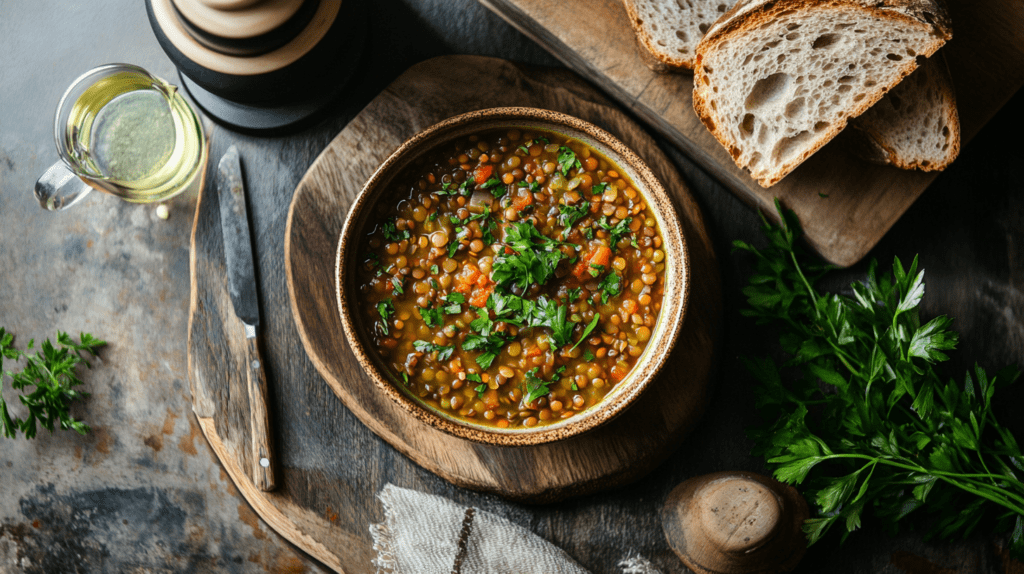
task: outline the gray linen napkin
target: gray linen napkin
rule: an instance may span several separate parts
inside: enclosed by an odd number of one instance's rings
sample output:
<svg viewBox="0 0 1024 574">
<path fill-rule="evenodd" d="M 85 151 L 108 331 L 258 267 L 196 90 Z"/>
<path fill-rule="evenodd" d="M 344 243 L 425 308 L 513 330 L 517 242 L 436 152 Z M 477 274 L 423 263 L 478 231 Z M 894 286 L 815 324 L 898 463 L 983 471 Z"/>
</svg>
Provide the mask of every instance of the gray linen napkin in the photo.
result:
<svg viewBox="0 0 1024 574">
<path fill-rule="evenodd" d="M 371 525 L 370 530 L 378 556 L 374 563 L 378 573 L 403 574 L 482 574 L 505 573 L 534 574 L 589 574 L 565 552 L 527 530 L 493 514 L 471 507 L 463 507 L 445 498 L 387 484 L 378 495 L 385 511 L 385 522 Z M 625 574 L 659 574 L 645 558 L 634 556 L 619 563 Z"/>
</svg>

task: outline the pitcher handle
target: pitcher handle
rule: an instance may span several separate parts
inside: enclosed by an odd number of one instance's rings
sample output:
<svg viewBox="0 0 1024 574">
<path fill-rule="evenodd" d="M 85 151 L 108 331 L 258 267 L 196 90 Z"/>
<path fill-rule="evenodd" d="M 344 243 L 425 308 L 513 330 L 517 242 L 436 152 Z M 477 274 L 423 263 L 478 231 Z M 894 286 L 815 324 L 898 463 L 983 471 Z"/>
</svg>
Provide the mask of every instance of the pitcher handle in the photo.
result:
<svg viewBox="0 0 1024 574">
<path fill-rule="evenodd" d="M 58 161 L 51 166 L 36 182 L 34 193 L 41 206 L 45 209 L 52 211 L 62 210 L 73 205 L 85 197 L 93 188 L 87 184 L 62 162 Z"/>
</svg>

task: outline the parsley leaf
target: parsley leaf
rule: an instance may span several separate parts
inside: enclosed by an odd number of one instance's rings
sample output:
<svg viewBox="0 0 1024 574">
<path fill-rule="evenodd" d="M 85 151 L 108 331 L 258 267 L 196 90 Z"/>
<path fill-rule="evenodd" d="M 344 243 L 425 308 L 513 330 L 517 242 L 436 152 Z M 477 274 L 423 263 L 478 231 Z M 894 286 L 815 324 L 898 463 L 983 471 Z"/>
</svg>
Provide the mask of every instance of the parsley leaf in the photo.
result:
<svg viewBox="0 0 1024 574">
<path fill-rule="evenodd" d="M 394 276 L 391 281 L 393 288 L 393 295 L 398 296 L 404 293 L 403 285 L 404 283 L 404 278 Z"/>
<path fill-rule="evenodd" d="M 484 189 L 489 189 L 492 195 L 496 198 L 500 198 L 507 193 L 507 187 L 499 178 L 491 178 L 480 186 Z"/>
<path fill-rule="evenodd" d="M 564 227 L 562 234 L 563 239 L 567 238 L 573 225 L 585 217 L 589 213 L 590 201 L 583 200 L 580 204 L 575 206 L 567 205 L 558 205 L 560 213 L 557 220 L 559 224 Z"/>
<path fill-rule="evenodd" d="M 391 299 L 385 299 L 377 304 L 376 308 L 381 318 L 381 329 L 384 335 L 389 335 L 389 328 L 390 318 L 394 315 L 395 310 Z"/>
<path fill-rule="evenodd" d="M 564 365 L 553 373 L 553 380 L 547 381 L 537 376 L 539 367 L 536 367 L 524 373 L 525 385 L 524 403 L 529 404 L 550 393 L 549 386 L 557 381 L 561 375 L 566 369 Z"/>
<path fill-rule="evenodd" d="M 573 150 L 566 146 L 561 146 L 558 151 L 558 168 L 564 176 L 568 177 L 570 170 L 574 168 L 578 171 L 583 166 Z"/>
<path fill-rule="evenodd" d="M 382 223 L 382 232 L 386 240 L 393 242 L 398 242 L 405 239 L 409 239 L 411 236 L 410 230 L 404 230 L 398 231 L 395 218 L 391 218 Z"/>
<path fill-rule="evenodd" d="M 762 250 L 737 240 L 733 249 L 755 254 L 752 276 L 742 291 L 748 303 L 742 314 L 780 329 L 779 343 L 787 358 L 782 365 L 769 358 L 745 359 L 746 366 L 759 382 L 754 402 L 766 423 L 749 431 L 755 443 L 754 453 L 765 457 L 776 478 L 784 482 L 804 484 L 803 495 L 818 506 L 818 516 L 803 524 L 811 544 L 835 527 L 847 534 L 860 528 L 863 509 L 872 508 L 884 527 L 894 530 L 901 521 L 926 513 L 931 533 L 943 539 L 957 533 L 967 536 L 986 514 L 995 517 L 996 530 L 1010 535 L 1010 554 L 1024 559 L 1024 485 L 1017 476 L 1024 468 L 1024 457 L 1013 434 L 998 422 L 992 409 L 996 388 L 1014 382 L 1020 373 L 1012 367 L 991 375 L 976 365 L 959 383 L 938 370 L 959 339 L 949 318 L 940 316 L 921 324 L 919 307 L 925 292 L 923 275 L 916 258 L 907 269 L 897 258 L 890 274 L 880 274 L 874 261 L 869 264 L 866 281 L 851 285 L 852 297 L 818 291 L 815 285 L 831 268 L 811 260 L 797 241 L 801 234 L 799 220 L 776 201 L 782 225 L 763 224 L 769 245 Z"/>
<path fill-rule="evenodd" d="M 459 314 L 463 311 L 461 305 L 466 302 L 463 294 L 458 292 L 453 292 L 448 294 L 444 297 L 445 305 L 441 309 L 446 313 L 450 315 Z"/>
<path fill-rule="evenodd" d="M 425 324 L 430 327 L 437 327 L 444 324 L 443 314 L 441 309 L 433 308 L 432 304 L 425 308 L 419 308 L 418 311 Z"/>
<path fill-rule="evenodd" d="M 583 360 L 587 362 L 591 362 L 595 360 L 595 355 L 588 349 L 586 350 L 585 350 L 582 356 Z"/>
<path fill-rule="evenodd" d="M 90 430 L 89 426 L 80 420 L 75 420 L 70 413 L 70 403 L 90 395 L 74 388 L 84 383 L 76 374 L 76 367 L 80 362 L 91 368 L 82 352 L 96 357 L 98 349 L 107 343 L 86 333 L 80 333 L 80 343 L 75 343 L 66 332 L 57 331 L 58 349 L 47 339 L 40 345 L 40 352 L 30 354 L 20 351 L 13 346 L 13 335 L 0 326 L 0 425 L 6 438 L 16 438 L 18 431 L 22 432 L 25 438 L 35 438 L 37 431 L 37 422 L 52 433 L 56 425 L 63 430 L 71 429 L 83 435 Z M 34 391 L 17 396 L 19 400 L 28 410 L 28 417 L 24 420 L 12 416 L 2 395 L 2 383 L 4 377 L 10 377 L 12 389 L 18 392 L 34 386 Z M 3 358 L 14 360 L 26 359 L 26 364 L 21 372 L 3 371 Z M 30 341 L 26 349 L 31 350 L 34 346 L 34 341 Z"/>
<path fill-rule="evenodd" d="M 446 346 L 440 346 L 424 340 L 417 340 L 412 343 L 415 350 L 428 354 L 437 351 L 437 361 L 446 361 L 451 357 L 455 349 L 454 345 Z"/>
<path fill-rule="evenodd" d="M 499 288 L 506 289 L 514 285 L 525 291 L 534 283 L 544 285 L 554 274 L 555 268 L 564 256 L 558 247 L 559 243 L 541 234 L 530 221 L 512 223 L 506 227 L 504 241 L 515 252 L 511 254 L 500 253 L 493 260 L 491 278 Z"/>
<path fill-rule="evenodd" d="M 628 217 L 620 221 L 615 225 L 611 225 L 608 221 L 606 216 L 602 216 L 596 224 L 601 228 L 609 232 L 611 248 L 614 250 L 623 237 L 632 233 L 629 227 L 632 218 Z"/>
<path fill-rule="evenodd" d="M 601 298 L 602 304 L 607 304 L 609 297 L 613 297 L 619 295 L 622 289 L 622 277 L 616 273 L 612 272 L 605 276 L 599 284 L 599 288 L 601 291 Z"/>
</svg>

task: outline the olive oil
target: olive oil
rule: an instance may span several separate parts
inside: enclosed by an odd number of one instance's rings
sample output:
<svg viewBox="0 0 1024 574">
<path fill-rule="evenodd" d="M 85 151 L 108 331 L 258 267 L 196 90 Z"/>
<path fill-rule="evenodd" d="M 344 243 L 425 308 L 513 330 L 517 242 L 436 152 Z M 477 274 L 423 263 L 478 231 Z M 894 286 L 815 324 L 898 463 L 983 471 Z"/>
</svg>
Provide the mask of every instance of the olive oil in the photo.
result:
<svg viewBox="0 0 1024 574">
<path fill-rule="evenodd" d="M 66 126 L 66 144 L 69 154 L 96 186 L 134 202 L 156 201 L 173 196 L 201 180 L 206 158 L 206 148 L 201 123 L 196 115 L 174 86 L 142 73 L 122 71 L 98 81 L 81 94 L 72 106 Z"/>
</svg>

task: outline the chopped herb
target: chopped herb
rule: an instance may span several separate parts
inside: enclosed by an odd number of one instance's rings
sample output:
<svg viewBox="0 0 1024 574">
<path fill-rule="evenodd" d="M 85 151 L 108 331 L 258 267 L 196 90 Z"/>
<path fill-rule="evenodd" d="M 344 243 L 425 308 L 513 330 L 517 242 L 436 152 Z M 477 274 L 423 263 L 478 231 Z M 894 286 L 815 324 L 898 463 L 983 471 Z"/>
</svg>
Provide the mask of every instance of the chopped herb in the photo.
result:
<svg viewBox="0 0 1024 574">
<path fill-rule="evenodd" d="M 480 375 L 475 373 L 467 373 L 466 378 L 467 381 L 481 383 L 482 379 Z"/>
<path fill-rule="evenodd" d="M 439 214 L 436 212 L 432 212 L 432 213 L 428 215 L 428 220 L 433 222 L 434 220 L 435 222 Z"/>
<path fill-rule="evenodd" d="M 566 146 L 560 146 L 557 158 L 558 162 L 558 167 L 564 176 L 568 177 L 570 170 L 574 168 L 579 171 L 583 166 L 573 150 Z"/>
<path fill-rule="evenodd" d="M 511 223 L 505 230 L 505 243 L 515 252 L 511 254 L 502 253 L 495 257 L 493 262 L 491 278 L 501 289 L 515 285 L 526 291 L 534 283 L 544 285 L 554 274 L 555 268 L 564 256 L 558 247 L 560 243 L 541 234 L 530 221 Z"/>
<path fill-rule="evenodd" d="M 398 230 L 396 225 L 395 218 L 390 218 L 382 224 L 382 231 L 386 239 L 391 242 L 398 242 L 405 239 L 409 239 L 411 236 L 410 230 Z"/>
<path fill-rule="evenodd" d="M 602 304 L 607 304 L 609 297 L 613 297 L 619 295 L 622 289 L 622 277 L 616 273 L 613 272 L 606 275 L 599 285 L 599 289 L 601 290 L 601 300 Z"/>
<path fill-rule="evenodd" d="M 596 264 L 588 264 L 588 272 L 591 276 L 595 278 L 599 276 L 603 273 L 605 269 L 605 265 Z"/>
<path fill-rule="evenodd" d="M 441 308 L 444 312 L 451 315 L 454 314 L 459 314 L 463 311 L 461 305 L 466 302 L 463 293 L 453 292 L 450 293 L 444 298 L 446 305 Z"/>
<path fill-rule="evenodd" d="M 3 433 L 8 438 L 15 438 L 19 431 L 28 439 L 36 437 L 37 422 L 52 433 L 56 424 L 63 430 L 71 429 L 83 435 L 90 430 L 89 426 L 80 420 L 75 420 L 70 413 L 71 402 L 90 395 L 74 388 L 84 383 L 75 372 L 78 362 L 92 368 L 83 355 L 83 351 L 95 357 L 98 349 L 107 343 L 87 333 L 80 333 L 80 343 L 75 343 L 66 332 L 57 331 L 59 350 L 47 338 L 41 345 L 40 352 L 29 354 L 16 349 L 13 344 L 14 336 L 0 327 L 0 392 L 4 377 L 10 377 L 12 390 L 21 391 L 30 386 L 36 388 L 32 392 L 18 395 L 18 401 L 28 409 L 28 417 L 24 420 L 10 415 L 6 402 L 0 393 L 0 421 Z M 3 371 L 3 358 L 14 360 L 26 359 L 26 365 L 21 372 Z M 26 350 L 33 349 L 35 340 L 30 340 Z"/>
<path fill-rule="evenodd" d="M 530 182 L 524 180 L 517 183 L 518 187 L 524 187 L 528 188 L 532 192 L 536 192 L 541 189 L 541 185 L 536 181 Z"/>
<path fill-rule="evenodd" d="M 459 187 L 459 191 L 461 195 L 466 196 L 471 195 L 472 191 L 471 187 L 474 185 L 474 180 L 471 178 L 467 178 Z"/>
<path fill-rule="evenodd" d="M 589 213 L 590 201 L 583 200 L 580 205 L 575 206 L 565 205 L 559 205 L 559 210 L 558 223 L 564 227 L 562 234 L 563 239 L 567 238 L 573 225 L 583 218 Z"/>
<path fill-rule="evenodd" d="M 433 289 L 436 290 L 440 290 L 439 285 L 436 279 L 432 278 L 431 277 L 430 282 L 430 283 Z"/>
<path fill-rule="evenodd" d="M 484 398 L 484 394 L 489 387 L 485 384 L 480 384 L 473 388 L 477 393 L 478 398 L 482 399 Z"/>
<path fill-rule="evenodd" d="M 449 182 L 443 184 L 441 189 L 436 192 L 439 196 L 456 196 L 460 191 Z"/>
<path fill-rule="evenodd" d="M 436 275 L 439 273 L 439 269 L 438 265 L 435 264 L 430 266 L 430 271 L 432 275 Z"/>
<path fill-rule="evenodd" d="M 558 380 L 561 375 L 567 368 L 563 365 L 553 375 L 552 380 L 547 381 L 537 376 L 539 367 L 534 368 L 524 374 L 526 386 L 524 400 L 526 404 L 532 403 L 536 400 L 550 393 L 549 386 Z"/>
<path fill-rule="evenodd" d="M 577 385 L 575 382 L 571 384 L 571 390 L 573 391 L 577 391 L 579 390 Z"/>
<path fill-rule="evenodd" d="M 634 248 L 639 249 L 635 235 L 632 235 L 630 239 L 630 245 Z"/>
<path fill-rule="evenodd" d="M 822 198 L 828 198 L 829 196 L 829 194 L 828 194 L 820 192 L 817 194 Z"/>
<path fill-rule="evenodd" d="M 597 222 L 598 226 L 607 231 L 610 235 L 610 241 L 612 249 L 614 250 L 623 237 L 631 233 L 629 225 L 633 218 L 628 217 L 620 221 L 615 225 L 611 225 L 608 221 L 606 216 L 602 216 L 600 220 Z"/>
<path fill-rule="evenodd" d="M 407 373 L 403 372 L 402 371 L 401 375 L 403 379 L 404 383 L 404 384 L 408 386 L 409 382 L 409 378 Z"/>
<path fill-rule="evenodd" d="M 455 254 L 459 246 L 459 242 L 458 242 L 457 238 L 451 241 L 448 248 L 448 257 L 454 257 Z"/>
<path fill-rule="evenodd" d="M 367 258 L 366 262 L 367 266 L 371 269 L 380 265 L 379 254 L 372 252 L 366 256 Z"/>
<path fill-rule="evenodd" d="M 584 330 L 579 339 L 573 346 L 571 350 L 576 348 L 585 340 L 598 324 L 600 316 L 595 314 L 595 315 L 591 322 L 587 326 Z"/>
<path fill-rule="evenodd" d="M 391 282 L 393 286 L 393 295 L 397 297 L 398 296 L 404 293 L 403 285 L 404 281 L 404 278 L 396 276 L 392 278 Z"/>
<path fill-rule="evenodd" d="M 582 290 L 579 286 L 574 288 L 570 289 L 567 295 L 567 302 L 572 303 L 579 299 L 582 293 Z"/>
<path fill-rule="evenodd" d="M 491 178 L 480 186 L 485 189 L 489 189 L 492 194 L 495 198 L 499 198 L 507 193 L 507 187 L 499 178 Z"/>
<path fill-rule="evenodd" d="M 381 327 L 384 335 L 389 335 L 389 325 L 390 317 L 394 315 L 395 310 L 391 299 L 385 299 L 377 304 L 377 310 L 381 318 Z"/>
<path fill-rule="evenodd" d="M 590 227 L 586 227 L 583 232 L 585 237 L 589 240 L 593 240 L 593 229 Z"/>
<path fill-rule="evenodd" d="M 529 150 L 527 146 L 526 145 L 522 145 L 517 148 L 517 149 L 521 151 L 525 154 L 529 154 Z"/>
<path fill-rule="evenodd" d="M 593 185 L 591 189 L 591 193 L 595 196 L 603 195 L 604 192 L 609 183 L 606 182 L 602 182 Z"/>
<path fill-rule="evenodd" d="M 591 362 L 595 360 L 595 355 L 588 349 L 586 350 L 585 350 L 582 356 L 583 360 L 587 362 Z"/>
<path fill-rule="evenodd" d="M 444 322 L 442 310 L 433 307 L 433 303 L 424 308 L 419 308 L 418 311 L 425 324 L 430 327 L 437 327 L 443 325 Z"/>
<path fill-rule="evenodd" d="M 425 353 L 437 352 L 437 361 L 443 361 L 448 360 L 452 355 L 455 349 L 454 345 L 448 346 L 440 346 L 424 340 L 417 340 L 413 342 L 413 346 L 417 351 Z"/>
</svg>

